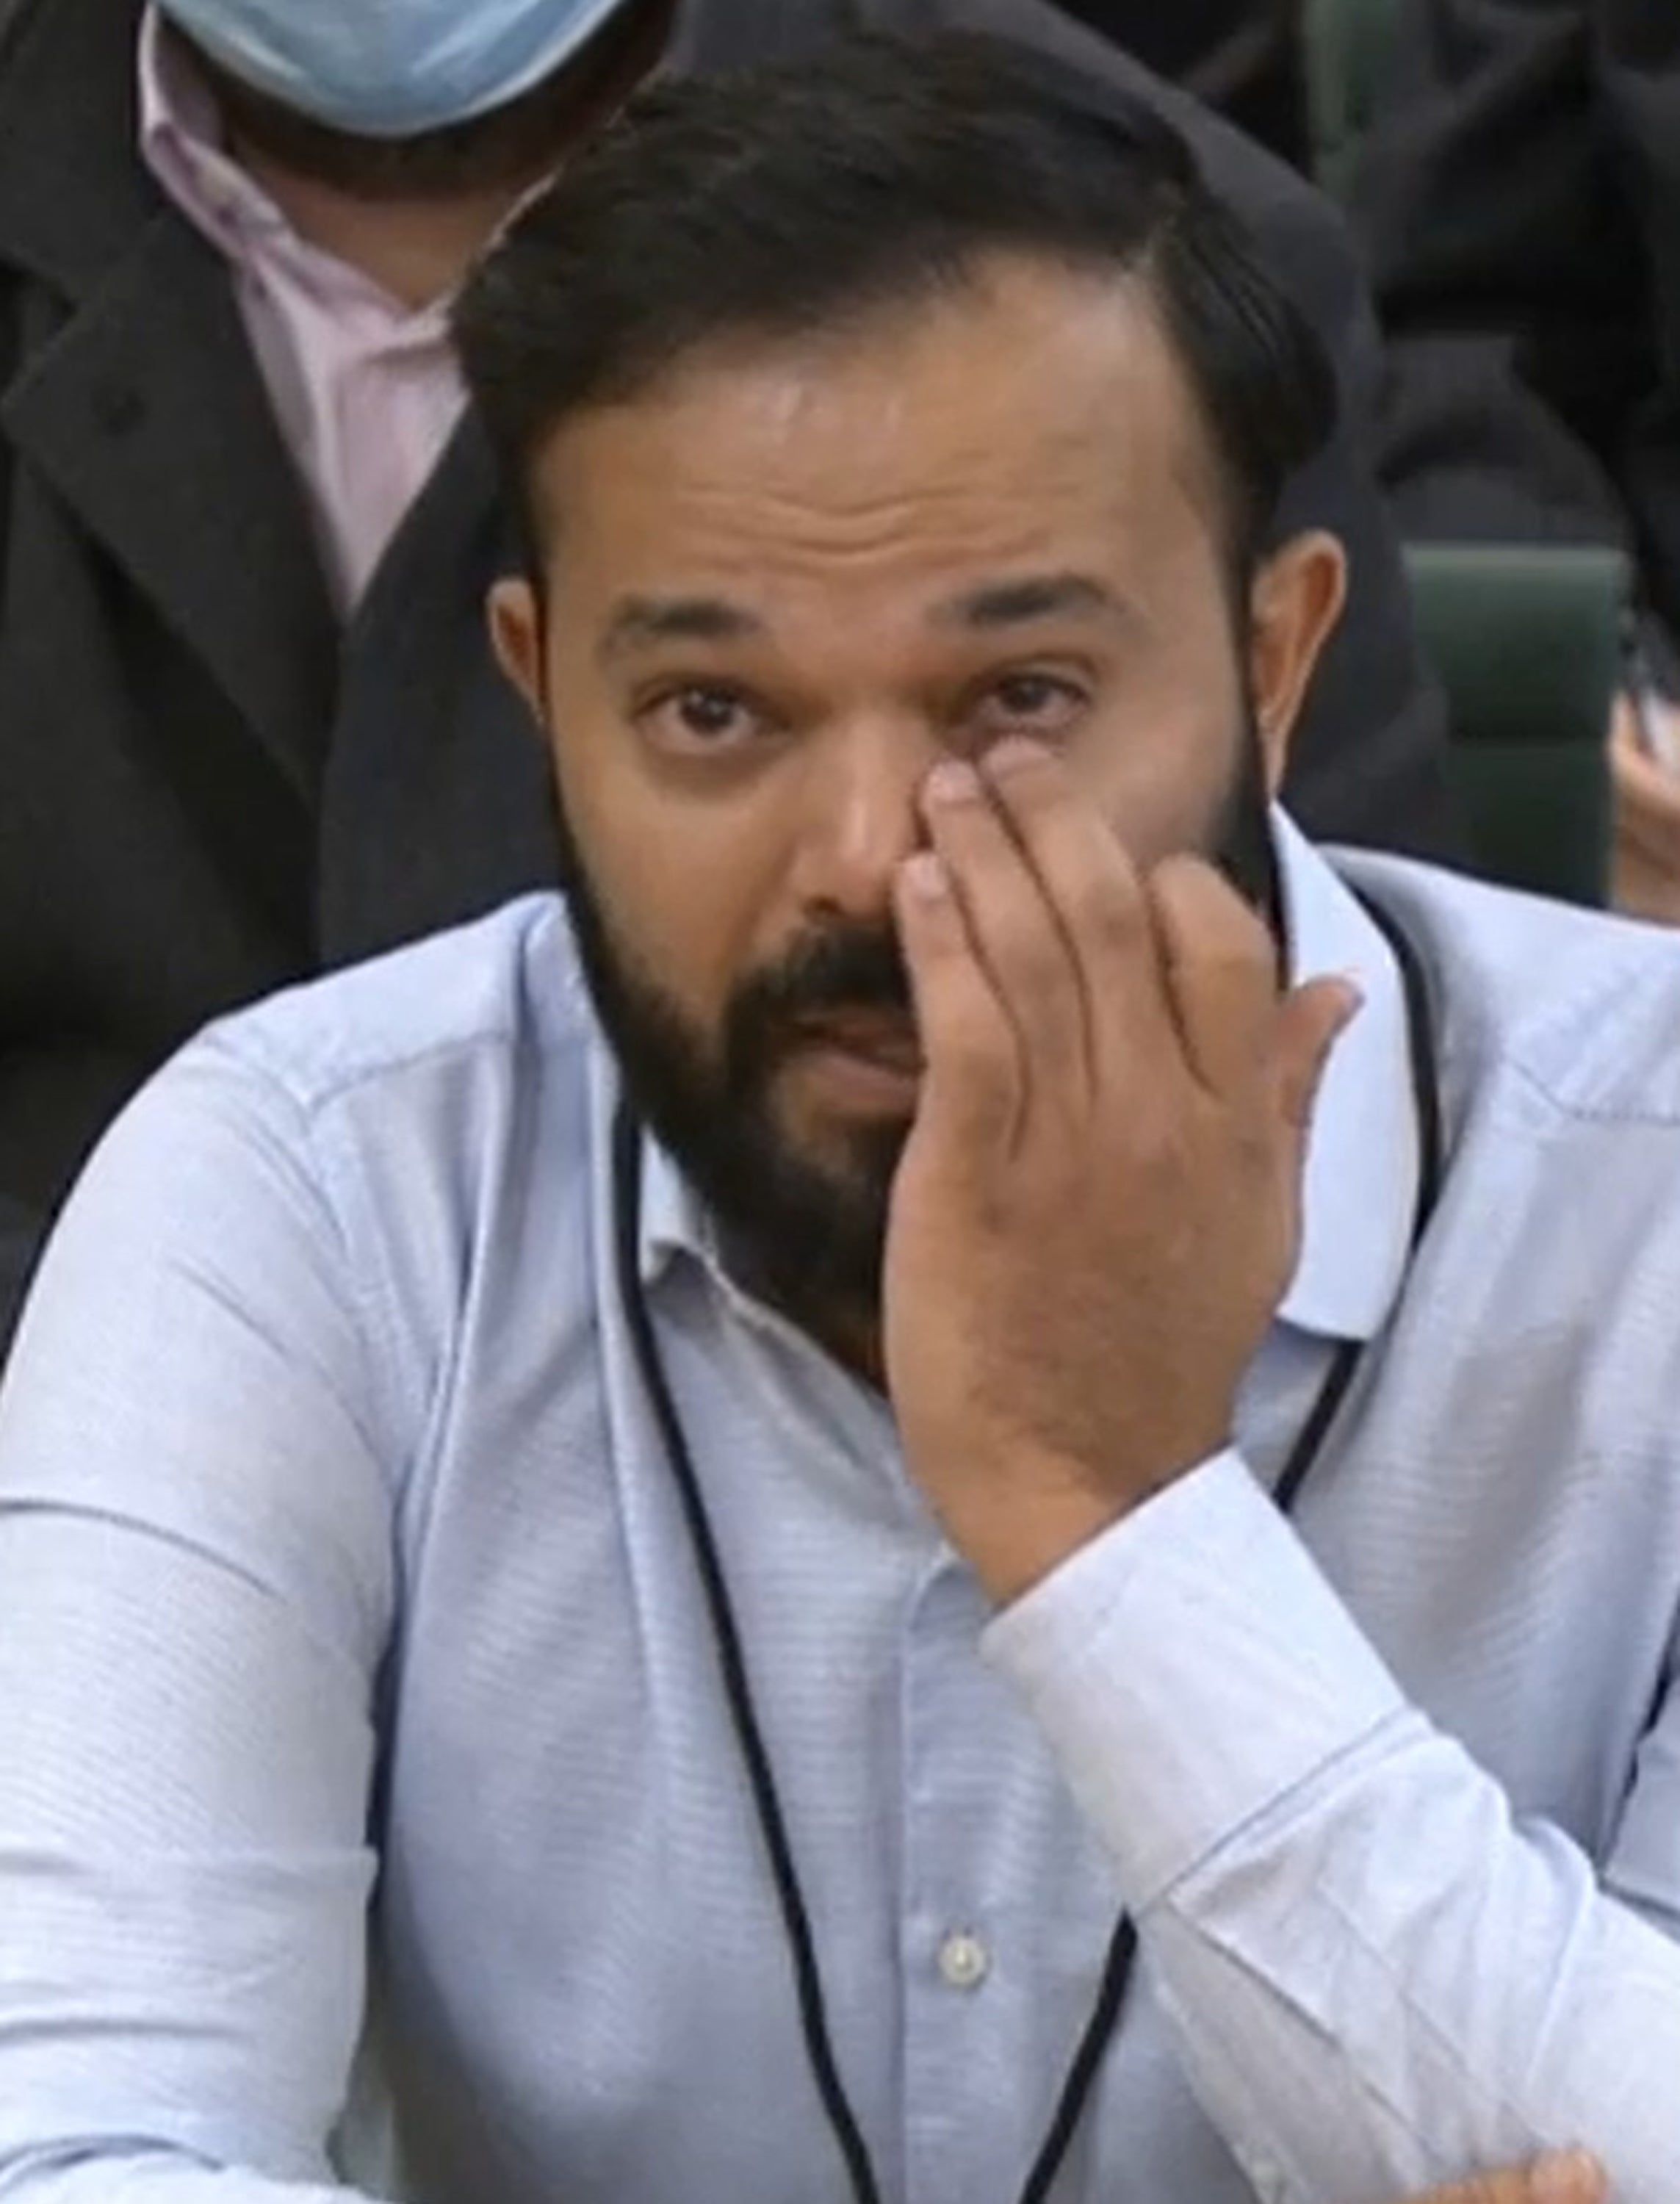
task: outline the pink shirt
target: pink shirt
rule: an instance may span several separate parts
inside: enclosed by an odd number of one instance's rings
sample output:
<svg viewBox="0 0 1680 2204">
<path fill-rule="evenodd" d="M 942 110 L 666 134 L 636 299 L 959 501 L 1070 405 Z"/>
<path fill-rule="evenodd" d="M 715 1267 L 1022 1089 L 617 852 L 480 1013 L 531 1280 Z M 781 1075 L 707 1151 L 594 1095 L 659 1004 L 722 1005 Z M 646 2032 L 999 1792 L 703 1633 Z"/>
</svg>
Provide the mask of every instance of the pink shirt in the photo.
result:
<svg viewBox="0 0 1680 2204">
<path fill-rule="evenodd" d="M 309 497 L 329 585 L 342 613 L 356 606 L 404 515 L 435 469 L 464 406 L 464 390 L 447 339 L 445 301 L 414 313 L 364 275 L 299 237 L 268 195 L 223 151 L 213 98 L 149 6 L 142 24 L 139 57 L 140 138 L 142 154 L 163 190 L 228 260 L 248 334 L 287 443 Z"/>
</svg>

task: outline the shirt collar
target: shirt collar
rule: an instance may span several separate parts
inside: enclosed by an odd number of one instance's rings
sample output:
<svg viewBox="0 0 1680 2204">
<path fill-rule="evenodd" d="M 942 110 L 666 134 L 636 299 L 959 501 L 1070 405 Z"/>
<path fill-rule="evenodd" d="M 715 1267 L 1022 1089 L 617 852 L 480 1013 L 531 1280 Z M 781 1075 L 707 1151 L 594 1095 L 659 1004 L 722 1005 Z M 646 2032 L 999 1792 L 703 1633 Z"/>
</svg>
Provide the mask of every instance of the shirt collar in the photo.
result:
<svg viewBox="0 0 1680 2204">
<path fill-rule="evenodd" d="M 1419 1177 L 1418 1133 L 1404 985 L 1393 951 L 1356 896 L 1281 811 L 1274 809 L 1273 823 L 1294 981 L 1333 975 L 1352 980 L 1362 993 L 1362 1008 L 1336 1042 L 1323 1075 L 1310 1128 L 1304 1187 L 1301 1249 L 1279 1319 L 1298 1330 L 1334 1338 L 1369 1339 L 1381 1329 L 1406 1271 Z M 715 1264 L 713 1237 L 701 1204 L 665 1152 L 650 1140 L 642 1149 L 642 1268 L 649 1283 L 679 1251 Z"/>
<path fill-rule="evenodd" d="M 300 287 L 336 316 L 360 316 L 383 344 L 430 349 L 447 343 L 447 303 L 439 299 L 415 310 L 393 299 L 367 275 L 303 238 L 267 192 L 226 151 L 215 96 L 177 40 L 171 38 L 154 0 L 141 20 L 138 62 L 139 143 L 142 155 L 155 180 L 182 214 L 237 269 L 272 276 L 282 270 L 292 290 Z"/>
<path fill-rule="evenodd" d="M 158 183 L 183 214 L 226 255 L 237 258 L 246 250 L 253 229 L 273 228 L 281 218 L 267 198 L 223 150 L 215 98 L 177 45 L 168 37 L 157 7 L 147 6 L 140 27 L 138 61 L 139 144 L 143 157 Z"/>
<path fill-rule="evenodd" d="M 1304 1183 L 1302 1240 L 1295 1274 L 1279 1314 L 1282 1321 L 1303 1331 L 1340 1338 L 1369 1339 L 1382 1327 L 1397 1297 L 1409 1259 L 1421 1168 L 1410 1029 L 1404 984 L 1394 952 L 1358 898 L 1284 814 L 1274 810 L 1274 826 L 1294 982 L 1332 975 L 1351 979 L 1361 992 L 1362 1007 L 1334 1046 L 1320 1087 L 1310 1128 Z"/>
<path fill-rule="evenodd" d="M 697 1257 L 710 1266 L 715 1264 L 715 1242 L 710 1220 L 696 1195 L 665 1148 L 652 1138 L 643 1138 L 641 1148 L 641 1268 L 644 1283 L 651 1284 L 676 1256 L 685 1253 Z"/>
</svg>

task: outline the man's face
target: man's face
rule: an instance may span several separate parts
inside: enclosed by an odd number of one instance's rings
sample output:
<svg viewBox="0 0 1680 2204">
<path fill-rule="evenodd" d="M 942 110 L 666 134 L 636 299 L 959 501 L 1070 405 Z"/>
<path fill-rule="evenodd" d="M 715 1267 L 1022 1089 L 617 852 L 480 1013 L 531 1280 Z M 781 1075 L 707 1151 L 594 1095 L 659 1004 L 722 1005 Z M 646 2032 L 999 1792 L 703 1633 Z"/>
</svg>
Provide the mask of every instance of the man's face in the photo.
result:
<svg viewBox="0 0 1680 2204">
<path fill-rule="evenodd" d="M 683 1167 L 759 1283 L 795 1305 L 873 1308 L 891 1176 L 917 1105 L 918 1045 L 890 915 L 896 869 L 920 844 L 916 792 L 934 762 L 1021 733 L 1056 748 L 1140 867 L 1184 850 L 1215 856 L 1257 897 L 1267 882 L 1266 798 L 1316 648 L 1340 603 L 1340 555 L 1321 538 L 1289 548 L 1261 580 L 1252 621 L 1232 602 L 1210 456 L 1180 369 L 1139 291 L 1025 260 L 997 259 L 969 287 L 821 337 L 753 345 L 688 364 L 636 402 L 574 418 L 543 454 L 538 492 L 549 543 L 545 620 L 524 584 L 505 584 L 495 606 L 499 648 L 552 731 L 584 963 L 631 1098 Z"/>
</svg>

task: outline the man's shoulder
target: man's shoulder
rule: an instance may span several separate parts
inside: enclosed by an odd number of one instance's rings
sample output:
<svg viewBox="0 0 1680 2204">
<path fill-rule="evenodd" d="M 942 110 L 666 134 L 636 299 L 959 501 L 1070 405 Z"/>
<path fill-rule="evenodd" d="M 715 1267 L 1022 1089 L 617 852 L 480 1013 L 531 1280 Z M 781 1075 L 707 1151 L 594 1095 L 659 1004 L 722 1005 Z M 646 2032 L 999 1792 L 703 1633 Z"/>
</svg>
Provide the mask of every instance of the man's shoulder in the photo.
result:
<svg viewBox="0 0 1680 2204">
<path fill-rule="evenodd" d="M 135 114 L 136 45 L 144 0 L 0 0 L 0 282 L 26 292 L 42 287 L 61 303 L 85 296 L 131 252 L 161 212 L 170 224 L 185 222 L 163 198 L 139 150 Z M 66 136 L 74 140 L 74 161 L 65 161 Z"/>
<path fill-rule="evenodd" d="M 1587 1128 L 1623 1123 L 1680 1135 L 1680 933 L 1520 893 L 1432 867 L 1365 853 L 1340 853 L 1338 867 L 1402 926 L 1428 976 L 1443 1078 L 1470 1099 L 1503 1088 L 1523 1095 L 1553 1135 L 1568 1120 Z"/>
<path fill-rule="evenodd" d="M 1208 181 L 1260 234 L 1293 230 L 1302 223 L 1326 236 L 1340 232 L 1328 202 L 1306 179 L 1192 95 L 1153 72 L 1115 40 L 1101 35 L 1046 0 L 830 0 L 833 30 L 852 20 L 878 30 L 911 35 L 966 30 L 1002 38 L 1066 66 L 1087 98 L 1100 99 L 1105 89 L 1148 103 L 1166 117 L 1189 141 Z"/>
<path fill-rule="evenodd" d="M 98 1306 L 112 1277 L 126 1306 L 155 1302 L 212 1339 L 228 1314 L 244 1336 L 268 1339 L 295 1373 L 318 1357 L 382 1425 L 394 1462 L 418 1445 L 418 1426 L 455 1380 L 458 1356 L 482 1326 L 505 1345 L 508 1323 L 538 1324 L 543 1352 L 559 1352 L 593 1320 L 589 1223 L 605 1145 L 595 1134 L 614 1093 L 610 1065 L 596 1044 L 563 902 L 547 895 L 522 899 L 480 921 L 269 998 L 206 1028 L 142 1088 L 105 1134 L 73 1195 L 43 1265 L 36 1306 Z M 133 1318 L 158 1334 L 155 1312 Z"/>
<path fill-rule="evenodd" d="M 518 898 L 488 915 L 287 991 L 219 1022 L 187 1051 L 235 1064 L 282 1091 L 301 1114 L 312 1118 L 340 1105 L 387 1115 L 441 1080 L 458 1089 L 480 1075 L 498 1085 L 512 1076 L 527 1084 L 583 1080 L 594 1029 L 564 900 L 551 892 Z"/>
</svg>

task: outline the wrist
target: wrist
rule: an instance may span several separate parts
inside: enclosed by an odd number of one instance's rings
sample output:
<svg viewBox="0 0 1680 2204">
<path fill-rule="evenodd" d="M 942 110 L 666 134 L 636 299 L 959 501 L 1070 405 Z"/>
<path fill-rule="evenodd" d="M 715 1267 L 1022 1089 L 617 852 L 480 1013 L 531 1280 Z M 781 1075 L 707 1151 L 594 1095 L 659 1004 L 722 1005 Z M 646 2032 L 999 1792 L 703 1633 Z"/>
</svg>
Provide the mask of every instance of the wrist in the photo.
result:
<svg viewBox="0 0 1680 2204">
<path fill-rule="evenodd" d="M 946 1462 L 962 1460 L 962 1475 L 919 1468 L 915 1447 L 908 1449 L 908 1464 L 939 1519 L 949 1543 L 969 1564 L 993 1605 L 1001 1609 L 1022 1597 L 1077 1553 L 1161 1493 L 1222 1452 L 1229 1443 L 1229 1415 L 1174 1444 L 1120 1449 L 1099 1465 L 1062 1450 L 1013 1439 L 1003 1451 L 984 1445 L 945 1449 Z"/>
<path fill-rule="evenodd" d="M 1155 1467 L 1101 1476 L 1058 1457 L 1016 1461 L 1006 1482 L 988 1490 L 984 1505 L 956 1509 L 946 1526 L 953 1543 L 968 1561 L 993 1605 L 1001 1610 L 1023 1597 L 1080 1551 L 1222 1449 L 1222 1441 L 1157 1458 Z"/>
<path fill-rule="evenodd" d="M 994 1520 L 955 1535 L 953 1541 L 972 1567 L 991 1606 L 1001 1612 L 1025 1597 L 1081 1550 L 1115 1526 L 1131 1511 L 1127 1503 L 1091 1496 L 1082 1501 L 1068 1499 L 1011 1510 L 1008 1520 Z"/>
</svg>

